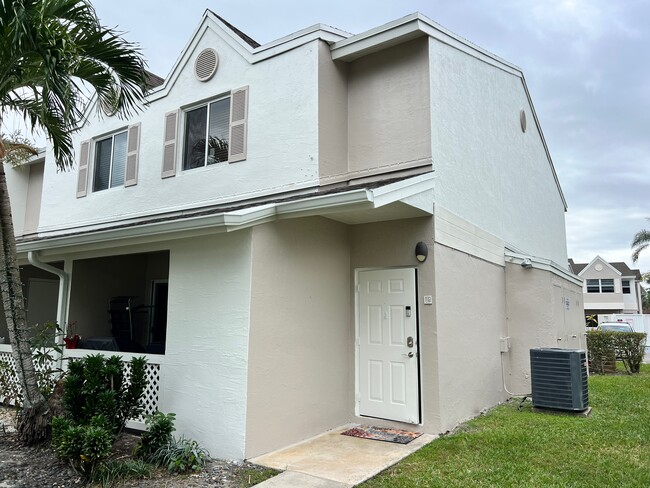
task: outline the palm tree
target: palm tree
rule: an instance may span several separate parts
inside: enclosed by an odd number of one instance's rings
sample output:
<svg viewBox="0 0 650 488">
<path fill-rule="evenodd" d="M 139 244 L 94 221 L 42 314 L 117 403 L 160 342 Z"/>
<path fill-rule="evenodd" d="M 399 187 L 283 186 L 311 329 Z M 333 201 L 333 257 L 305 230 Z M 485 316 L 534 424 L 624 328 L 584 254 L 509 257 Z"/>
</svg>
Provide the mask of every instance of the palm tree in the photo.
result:
<svg viewBox="0 0 650 488">
<path fill-rule="evenodd" d="M 650 231 L 643 229 L 636 233 L 631 244 L 632 249 L 633 247 L 632 260 L 634 264 L 639 260 L 640 253 L 650 246 Z M 650 222 L 650 217 L 646 219 Z"/>
<path fill-rule="evenodd" d="M 101 26 L 92 5 L 86 0 L 0 0 L 0 127 L 6 114 L 15 113 L 23 117 L 31 130 L 42 130 L 49 139 L 58 169 L 68 169 L 75 163 L 71 135 L 80 125 L 90 96 L 96 96 L 98 108 L 126 117 L 137 111 L 144 99 L 146 88 L 145 65 L 138 47 L 126 41 L 114 30 Z M 24 304 L 16 252 L 10 204 L 3 164 L 11 148 L 0 140 L 0 291 L 19 381 L 23 392 L 23 404 L 18 426 L 20 438 L 24 443 L 34 443 L 47 438 L 49 427 L 49 411 L 47 402 L 38 389 L 26 328 Z"/>
</svg>

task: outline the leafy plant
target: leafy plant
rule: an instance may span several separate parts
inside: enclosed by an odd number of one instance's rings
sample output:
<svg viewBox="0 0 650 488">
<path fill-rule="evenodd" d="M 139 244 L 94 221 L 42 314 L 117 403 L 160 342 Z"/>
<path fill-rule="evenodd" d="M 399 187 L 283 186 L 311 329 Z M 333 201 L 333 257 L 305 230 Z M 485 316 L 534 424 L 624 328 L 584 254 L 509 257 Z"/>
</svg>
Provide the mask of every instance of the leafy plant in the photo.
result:
<svg viewBox="0 0 650 488">
<path fill-rule="evenodd" d="M 140 442 L 135 450 L 135 455 L 143 459 L 148 459 L 157 451 L 162 448 L 173 440 L 172 433 L 175 429 L 174 425 L 175 417 L 174 413 L 165 414 L 161 412 L 156 412 L 152 415 L 145 416 L 146 431 L 141 436 Z"/>
<path fill-rule="evenodd" d="M 105 420 L 97 420 L 91 425 L 75 425 L 69 420 L 58 417 L 54 417 L 52 421 L 52 445 L 56 454 L 61 458 L 68 460 L 75 470 L 90 479 L 99 463 L 109 455 L 115 437 L 111 431 L 105 427 Z"/>
<path fill-rule="evenodd" d="M 57 380 L 63 375 L 63 371 L 57 367 L 54 352 L 61 352 L 61 348 L 56 344 L 55 337 L 60 330 L 55 322 L 48 322 L 41 325 L 34 325 L 34 334 L 29 340 L 32 353 L 32 360 L 35 367 L 35 375 L 38 387 L 42 395 L 47 399 L 51 396 Z M 15 369 L 8 361 L 0 360 L 0 401 L 11 402 L 19 409 L 23 404 L 23 392 L 19 385 Z"/>
<path fill-rule="evenodd" d="M 166 467 L 170 472 L 177 473 L 183 473 L 189 471 L 201 471 L 209 457 L 208 451 L 200 445 L 196 440 L 181 438 L 179 439 L 173 438 L 172 441 L 157 450 L 151 457 L 151 461 L 156 464 Z"/>
<path fill-rule="evenodd" d="M 131 359 L 131 373 L 128 383 L 125 378 L 124 365 L 119 356 L 113 356 L 108 359 L 101 355 L 92 355 L 76 360 L 70 360 L 64 386 L 63 404 L 68 416 L 81 425 L 88 424 L 96 416 L 102 414 L 107 420 L 115 436 L 120 433 L 128 419 L 136 417 L 141 414 L 143 407 L 140 400 L 147 383 L 145 371 L 146 358 L 141 357 Z"/>
<path fill-rule="evenodd" d="M 591 362 L 591 371 L 597 373 L 615 372 L 615 362 L 617 357 L 621 359 L 628 373 L 638 373 L 644 356 L 647 337 L 646 333 L 626 332 L 596 331 L 590 331 L 587 335 L 587 345 Z"/>
<path fill-rule="evenodd" d="M 100 355 L 91 355 L 80 359 L 69 361 L 68 374 L 64 381 L 63 405 L 66 417 L 54 417 L 52 421 L 52 445 L 57 455 L 64 460 L 68 460 L 76 471 L 91 480 L 108 455 L 116 438 L 123 428 L 127 420 L 138 415 L 142 412 L 141 398 L 146 386 L 145 358 L 132 358 L 131 363 L 131 375 L 127 382 L 123 364 L 119 356 L 113 356 L 108 359 Z"/>
<path fill-rule="evenodd" d="M 92 476 L 91 481 L 95 483 L 99 483 L 103 487 L 113 486 L 119 482 L 131 479 L 143 479 L 151 476 L 152 466 L 141 460 L 128 459 L 123 461 L 114 460 L 110 460 L 98 467 Z"/>
</svg>

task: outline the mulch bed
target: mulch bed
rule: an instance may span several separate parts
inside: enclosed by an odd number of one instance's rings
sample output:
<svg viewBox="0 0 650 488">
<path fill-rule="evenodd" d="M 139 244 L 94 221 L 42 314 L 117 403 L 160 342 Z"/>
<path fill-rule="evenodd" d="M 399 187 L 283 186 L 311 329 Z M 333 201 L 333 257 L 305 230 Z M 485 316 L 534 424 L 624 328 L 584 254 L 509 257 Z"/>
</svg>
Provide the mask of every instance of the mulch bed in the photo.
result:
<svg viewBox="0 0 650 488">
<path fill-rule="evenodd" d="M 36 487 L 63 488 L 79 487 L 87 485 L 82 478 L 67 464 L 59 460 L 47 446 L 24 447 L 18 442 L 15 427 L 15 409 L 0 406 L 0 488 L 32 488 Z M 243 473 L 264 468 L 248 463 L 231 462 L 211 459 L 204 470 L 199 473 L 187 475 L 173 475 L 162 469 L 156 469 L 149 479 L 132 480 L 116 485 L 121 487 L 166 488 L 202 488 L 206 487 L 237 488 L 249 486 Z M 128 433 L 122 433 L 113 448 L 115 458 L 124 458 L 129 457 L 138 440 L 138 436 Z"/>
</svg>

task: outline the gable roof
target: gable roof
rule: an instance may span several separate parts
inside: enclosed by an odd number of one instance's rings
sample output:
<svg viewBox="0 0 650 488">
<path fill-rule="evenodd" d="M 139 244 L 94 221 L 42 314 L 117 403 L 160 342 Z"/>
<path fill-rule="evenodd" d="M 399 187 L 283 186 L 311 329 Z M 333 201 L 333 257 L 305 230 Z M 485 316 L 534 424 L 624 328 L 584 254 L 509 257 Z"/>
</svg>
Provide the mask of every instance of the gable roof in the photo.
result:
<svg viewBox="0 0 650 488">
<path fill-rule="evenodd" d="M 213 14 L 219 19 L 229 28 L 243 40 L 253 48 L 261 47 L 259 43 L 237 28 L 220 16 L 211 10 L 207 9 L 209 11 Z"/>
<path fill-rule="evenodd" d="M 630 277 L 632 276 L 639 280 L 643 279 L 639 269 L 633 269 L 628 266 L 625 262 L 608 262 L 601 258 L 600 259 L 604 262 L 608 264 L 625 277 Z M 593 263 L 594 260 L 599 258 L 599 255 L 590 263 L 575 263 L 573 259 L 569 258 L 569 266 L 571 271 L 575 274 L 579 275 L 588 266 Z"/>
</svg>

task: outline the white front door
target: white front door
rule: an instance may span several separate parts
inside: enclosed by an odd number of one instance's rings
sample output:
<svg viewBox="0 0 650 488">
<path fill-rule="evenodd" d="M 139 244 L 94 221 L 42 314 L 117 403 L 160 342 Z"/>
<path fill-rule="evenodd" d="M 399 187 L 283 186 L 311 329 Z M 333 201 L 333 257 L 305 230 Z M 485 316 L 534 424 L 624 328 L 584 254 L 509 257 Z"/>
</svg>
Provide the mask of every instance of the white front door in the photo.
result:
<svg viewBox="0 0 650 488">
<path fill-rule="evenodd" d="M 360 415 L 413 423 L 419 423 L 419 391 L 417 318 L 414 268 L 358 271 L 358 330 L 357 334 L 358 400 L 358 411 Z"/>
</svg>

